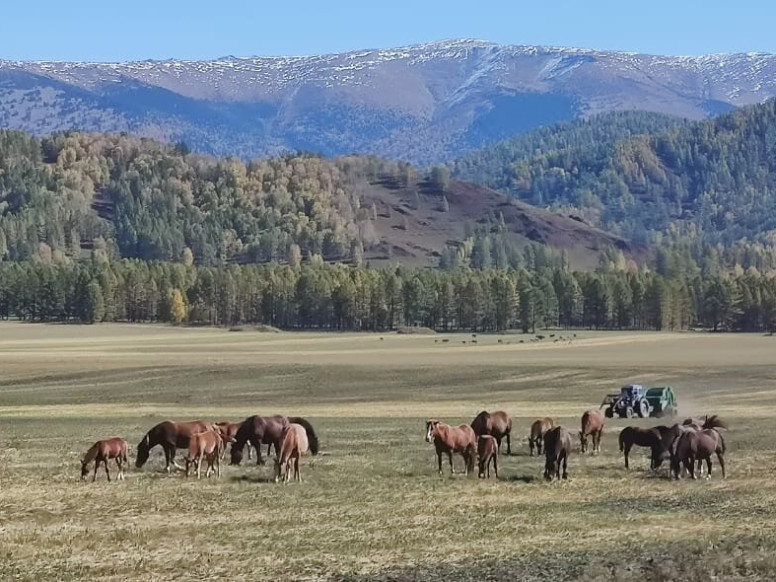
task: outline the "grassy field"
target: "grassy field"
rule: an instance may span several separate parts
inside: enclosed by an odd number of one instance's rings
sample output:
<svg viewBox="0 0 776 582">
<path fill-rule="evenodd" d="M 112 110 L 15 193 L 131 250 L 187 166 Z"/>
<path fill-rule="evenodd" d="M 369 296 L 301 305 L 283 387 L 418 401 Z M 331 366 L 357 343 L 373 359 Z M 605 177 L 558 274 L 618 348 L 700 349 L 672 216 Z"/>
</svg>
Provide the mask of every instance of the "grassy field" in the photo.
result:
<svg viewBox="0 0 776 582">
<path fill-rule="evenodd" d="M 426 336 L 267 333 L 125 325 L 85 327 L 0 324 L 0 580 L 128 579 L 539 580 L 704 580 L 771 579 L 776 562 L 776 486 L 772 475 L 776 462 L 776 338 L 751 335 L 584 333 L 532 343 L 522 335 L 488 336 Z M 624 421 L 609 421 L 600 456 L 571 456 L 569 483 L 543 483 L 541 459 L 529 457 L 525 437 L 533 419 L 549 414 L 576 432 L 582 411 L 598 405 L 605 393 L 631 381 L 675 386 L 683 414 L 721 413 L 729 422 L 729 479 L 678 483 L 649 472 L 645 453 L 635 450 L 630 473 L 623 469 L 615 438 Z M 79 458 L 96 439 L 122 435 L 134 448 L 146 430 L 162 419 L 241 419 L 260 412 L 308 416 L 320 434 L 323 454 L 303 461 L 304 484 L 271 484 L 272 466 L 227 467 L 222 480 L 199 481 L 161 474 L 162 458 L 158 448 L 143 471 L 132 468 L 124 483 L 80 483 Z M 468 421 L 483 409 L 507 409 L 515 418 L 514 455 L 501 458 L 502 479 L 489 481 L 436 475 L 433 449 L 423 441 L 425 420 L 432 415 L 452 423 Z"/>
</svg>

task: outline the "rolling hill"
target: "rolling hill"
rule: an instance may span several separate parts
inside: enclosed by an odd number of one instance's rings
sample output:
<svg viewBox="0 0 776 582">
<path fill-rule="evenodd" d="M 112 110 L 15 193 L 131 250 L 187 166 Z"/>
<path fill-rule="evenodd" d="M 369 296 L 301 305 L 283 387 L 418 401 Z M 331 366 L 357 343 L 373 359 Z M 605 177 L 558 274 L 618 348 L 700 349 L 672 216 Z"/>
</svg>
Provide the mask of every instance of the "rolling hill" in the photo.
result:
<svg viewBox="0 0 776 582">
<path fill-rule="evenodd" d="M 222 58 L 210 61 L 167 60 L 124 63 L 85 63 L 0 61 L 0 126 L 42 135 L 73 128 L 93 132 L 127 132 L 170 142 L 185 141 L 193 150 L 219 155 L 236 155 L 246 158 L 304 150 L 335 156 L 355 152 L 421 163 L 444 161 L 518 133 L 548 124 L 610 111 L 643 110 L 698 120 L 776 96 L 776 55 L 746 54 L 673 57 L 578 49 L 502 45 L 470 40 L 454 40 L 399 48 L 303 57 Z"/>
</svg>

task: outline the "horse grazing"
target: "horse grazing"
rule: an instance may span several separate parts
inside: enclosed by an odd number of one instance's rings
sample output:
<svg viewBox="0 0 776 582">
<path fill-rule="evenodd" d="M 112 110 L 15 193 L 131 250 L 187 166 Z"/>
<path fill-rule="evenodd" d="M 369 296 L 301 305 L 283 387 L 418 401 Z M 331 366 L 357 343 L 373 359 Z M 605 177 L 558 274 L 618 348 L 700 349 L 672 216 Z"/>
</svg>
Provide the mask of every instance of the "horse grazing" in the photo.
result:
<svg viewBox="0 0 776 582">
<path fill-rule="evenodd" d="M 177 422 L 171 421 L 163 421 L 149 430 L 141 441 L 137 448 L 136 467 L 140 468 L 147 462 L 151 449 L 158 445 L 163 449 L 166 463 L 165 470 L 169 473 L 173 467 L 183 470 L 174 460 L 177 449 L 187 449 L 192 435 L 212 429 L 215 426 L 211 423 L 200 421 Z"/>
<path fill-rule="evenodd" d="M 588 451 L 587 436 L 591 437 L 593 453 L 600 452 L 600 442 L 605 422 L 605 416 L 600 410 L 592 409 L 587 411 L 582 415 L 581 424 L 581 429 L 579 433 L 582 454 Z"/>
<path fill-rule="evenodd" d="M 241 422 L 234 423 L 226 421 L 222 421 L 215 423 L 226 443 L 227 442 L 235 442 L 237 432 L 243 423 Z M 253 446 L 249 443 L 247 443 L 248 460 L 252 459 L 252 452 Z M 225 458 L 226 451 L 226 447 L 223 447 L 221 455 L 221 459 Z M 268 451 L 267 453 L 269 456 L 271 445 L 268 445 Z"/>
<path fill-rule="evenodd" d="M 319 450 L 319 442 L 313 426 L 306 419 L 299 417 L 289 417 L 277 415 L 273 416 L 261 416 L 255 415 L 246 419 L 237 431 L 231 449 L 231 465 L 240 465 L 243 455 L 243 449 L 248 442 L 257 450 L 257 464 L 263 465 L 264 461 L 261 454 L 261 444 L 267 444 L 274 447 L 276 459 L 280 456 L 281 438 L 283 429 L 290 424 L 298 424 L 305 428 L 310 450 L 313 455 L 317 455 Z"/>
<path fill-rule="evenodd" d="M 529 442 L 530 456 L 533 456 L 535 446 L 538 455 L 542 455 L 544 435 L 554 427 L 554 421 L 550 418 L 546 417 L 546 418 L 536 420 L 532 425 L 529 437 Z"/>
<path fill-rule="evenodd" d="M 484 478 L 487 471 L 487 478 L 490 478 L 490 465 L 493 465 L 496 478 L 498 478 L 498 456 L 499 450 L 497 442 L 495 438 L 489 435 L 482 435 L 477 440 L 479 464 L 478 478 Z"/>
<path fill-rule="evenodd" d="M 473 473 L 474 459 L 477 449 L 476 444 L 477 438 L 473 429 L 468 425 L 463 424 L 457 427 L 453 427 L 437 420 L 431 419 L 426 422 L 426 434 L 425 441 L 434 443 L 438 461 L 438 469 L 440 476 L 442 472 L 442 454 L 447 453 L 450 465 L 451 474 L 455 474 L 453 466 L 453 453 L 460 453 L 465 461 L 465 474 Z"/>
<path fill-rule="evenodd" d="M 203 458 L 207 461 L 206 478 L 210 477 L 211 468 L 219 479 L 221 475 L 220 461 L 222 456 L 222 452 L 225 447 L 225 442 L 219 429 L 211 429 L 206 431 L 194 434 L 189 438 L 188 456 L 186 460 L 186 465 L 185 474 L 188 478 L 191 465 L 196 465 L 196 470 L 197 478 L 201 479 L 201 467 Z"/>
<path fill-rule="evenodd" d="M 639 427 L 630 426 L 623 428 L 619 435 L 619 450 L 624 453 L 625 468 L 629 470 L 629 454 L 633 446 L 649 447 L 651 451 L 651 458 L 650 469 L 656 468 L 655 461 L 659 454 L 662 448 L 662 438 L 660 430 L 657 428 L 644 429 Z"/>
<path fill-rule="evenodd" d="M 653 468 L 657 469 L 661 466 L 664 460 L 673 458 L 679 439 L 685 432 L 712 429 L 727 430 L 727 424 L 716 415 L 710 415 L 703 420 L 693 419 L 686 419 L 681 425 L 677 424 L 670 427 L 660 426 L 654 428 L 661 433 L 661 446 L 653 450 Z"/>
<path fill-rule="evenodd" d="M 294 479 L 301 483 L 302 479 L 299 467 L 300 456 L 306 452 L 309 448 L 307 431 L 302 425 L 294 423 L 290 423 L 282 430 L 280 455 L 276 459 L 276 474 L 275 481 L 279 482 L 282 473 L 285 472 L 284 479 L 284 483 L 288 483 L 290 479 L 291 462 L 293 461 L 294 467 Z"/>
<path fill-rule="evenodd" d="M 692 478 L 696 480 L 696 462 L 699 472 L 702 466 L 702 461 L 706 460 L 707 468 L 707 477 L 711 478 L 712 466 L 711 455 L 716 454 L 722 473 L 723 480 L 725 476 L 724 454 L 726 450 L 726 444 L 718 428 L 690 430 L 684 432 L 677 441 L 671 460 L 671 469 L 675 479 L 680 479 L 681 465 L 684 465 L 684 469 L 689 472 Z"/>
<path fill-rule="evenodd" d="M 124 468 L 127 463 L 127 458 L 128 444 L 124 439 L 118 438 L 112 438 L 98 441 L 89 448 L 81 463 L 81 480 L 85 479 L 89 471 L 88 466 L 90 462 L 95 461 L 92 483 L 96 480 L 97 472 L 101 462 L 103 462 L 108 482 L 110 478 L 108 462 L 111 459 L 115 459 L 118 469 L 118 480 L 124 480 Z"/>
<path fill-rule="evenodd" d="M 500 449 L 502 439 L 506 436 L 507 448 L 507 455 L 511 455 L 511 438 L 512 420 L 508 413 L 501 411 L 496 411 L 492 413 L 485 411 L 481 411 L 474 419 L 470 425 L 477 437 L 485 435 L 493 436 L 496 440 Z"/>
<path fill-rule="evenodd" d="M 548 481 L 552 481 L 554 474 L 557 479 L 561 479 L 561 463 L 562 465 L 562 479 L 568 479 L 567 464 L 572 446 L 571 436 L 567 430 L 560 426 L 556 426 L 544 434 L 544 442 L 545 464 L 544 478 Z"/>
</svg>

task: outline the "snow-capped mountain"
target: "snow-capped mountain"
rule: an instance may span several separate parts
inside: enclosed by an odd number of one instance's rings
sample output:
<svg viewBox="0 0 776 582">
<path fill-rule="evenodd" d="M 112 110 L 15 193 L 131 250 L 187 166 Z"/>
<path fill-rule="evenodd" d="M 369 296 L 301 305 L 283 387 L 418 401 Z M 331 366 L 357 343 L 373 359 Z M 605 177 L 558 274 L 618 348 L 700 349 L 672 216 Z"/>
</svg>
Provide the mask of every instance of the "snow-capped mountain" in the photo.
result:
<svg viewBox="0 0 776 582">
<path fill-rule="evenodd" d="M 88 63 L 0 61 L 0 126 L 41 133 L 74 128 L 95 131 L 127 131 L 172 141 L 183 140 L 196 150 L 247 157 L 300 149 L 332 154 L 352 152 L 371 153 L 422 162 L 445 159 L 524 130 L 557 121 L 609 110 L 641 109 L 698 119 L 739 106 L 760 102 L 776 94 L 776 54 L 745 54 L 672 57 L 580 49 L 502 45 L 470 40 L 454 40 L 393 49 L 304 57 L 227 57 L 209 61 L 168 60 L 119 63 Z"/>
</svg>

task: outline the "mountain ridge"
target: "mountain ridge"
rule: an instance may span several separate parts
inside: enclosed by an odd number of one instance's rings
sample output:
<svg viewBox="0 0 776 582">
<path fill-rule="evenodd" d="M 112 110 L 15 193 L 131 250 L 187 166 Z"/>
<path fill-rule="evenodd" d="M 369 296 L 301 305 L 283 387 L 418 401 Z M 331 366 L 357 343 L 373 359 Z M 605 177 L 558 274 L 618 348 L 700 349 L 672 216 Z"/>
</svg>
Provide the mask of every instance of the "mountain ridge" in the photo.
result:
<svg viewBox="0 0 776 582">
<path fill-rule="evenodd" d="M 123 131 L 168 141 L 186 141 L 196 150 L 217 155 L 253 157 L 310 149 L 331 156 L 357 152 L 424 163 L 443 161 L 520 132 L 551 123 L 608 111 L 637 109 L 699 119 L 776 96 L 776 54 L 748 53 L 674 57 L 576 48 L 497 44 L 471 39 L 451 40 L 387 49 L 369 49 L 323 55 L 274 57 L 225 57 L 209 60 L 150 60 L 120 63 L 0 60 L 0 126 L 42 134 L 68 129 L 103 132 Z"/>
</svg>

